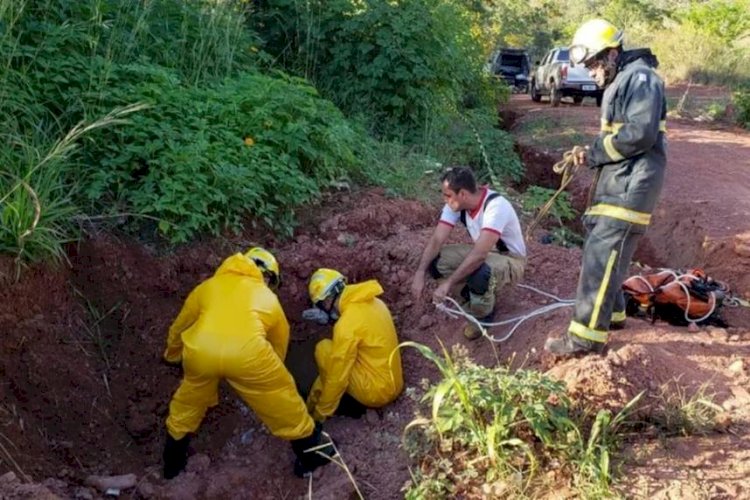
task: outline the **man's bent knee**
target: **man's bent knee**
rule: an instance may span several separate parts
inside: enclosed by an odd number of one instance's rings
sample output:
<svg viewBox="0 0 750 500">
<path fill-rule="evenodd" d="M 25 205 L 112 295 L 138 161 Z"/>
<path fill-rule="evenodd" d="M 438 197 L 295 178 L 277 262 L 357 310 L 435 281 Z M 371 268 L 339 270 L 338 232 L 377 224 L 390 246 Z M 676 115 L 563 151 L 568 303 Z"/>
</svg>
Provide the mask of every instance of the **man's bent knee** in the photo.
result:
<svg viewBox="0 0 750 500">
<path fill-rule="evenodd" d="M 467 285 L 470 292 L 478 295 L 482 295 L 486 293 L 489 287 L 492 270 L 487 263 L 482 263 L 467 279 Z"/>
</svg>

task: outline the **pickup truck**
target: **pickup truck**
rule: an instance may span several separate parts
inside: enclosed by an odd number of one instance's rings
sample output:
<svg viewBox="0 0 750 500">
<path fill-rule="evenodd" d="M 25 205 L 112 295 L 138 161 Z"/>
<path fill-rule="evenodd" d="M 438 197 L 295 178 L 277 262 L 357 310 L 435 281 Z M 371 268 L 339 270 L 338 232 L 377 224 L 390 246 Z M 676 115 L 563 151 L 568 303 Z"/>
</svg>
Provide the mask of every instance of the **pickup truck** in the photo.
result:
<svg viewBox="0 0 750 500">
<path fill-rule="evenodd" d="M 597 106 L 601 106 L 603 90 L 598 87 L 583 65 L 572 65 L 569 60 L 568 49 L 564 47 L 556 47 L 549 51 L 541 62 L 537 62 L 537 66 L 533 71 L 529 85 L 529 91 L 532 101 L 540 102 L 543 95 L 549 95 L 550 102 L 553 107 L 559 106 L 562 97 L 572 97 L 574 104 L 581 104 L 585 97 L 593 97 L 596 101 Z"/>
</svg>

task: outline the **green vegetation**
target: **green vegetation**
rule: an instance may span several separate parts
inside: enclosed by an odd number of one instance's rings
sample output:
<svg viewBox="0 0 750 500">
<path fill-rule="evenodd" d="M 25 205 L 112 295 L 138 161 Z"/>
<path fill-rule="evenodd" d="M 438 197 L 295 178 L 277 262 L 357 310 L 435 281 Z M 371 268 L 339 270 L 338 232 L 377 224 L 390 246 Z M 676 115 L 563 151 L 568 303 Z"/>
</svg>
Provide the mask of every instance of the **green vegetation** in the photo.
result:
<svg viewBox="0 0 750 500">
<path fill-rule="evenodd" d="M 0 213 L 3 219 L 0 251 L 17 255 L 19 263 L 46 258 L 64 259 L 63 244 L 76 239 L 81 221 L 116 224 L 127 230 L 183 243 L 201 234 L 240 229 L 249 220 L 289 236 L 295 225 L 294 208 L 315 201 L 330 185 L 385 184 L 393 194 L 414 193 L 422 179 L 445 163 L 475 166 L 483 179 L 498 182 L 521 175 L 521 166 L 508 134 L 498 128 L 494 105 L 502 93 L 481 71 L 483 56 L 469 11 L 458 1 L 422 2 L 277 2 L 271 7 L 238 1 L 159 0 L 143 3 L 123 0 L 33 1 L 0 0 L 0 115 L 6 140 L 0 152 L 5 166 L 0 177 Z M 143 104 L 127 120 L 101 120 L 113 111 L 137 103 Z M 61 139 L 69 146 L 42 161 Z M 85 135 L 68 133 L 94 123 Z"/>
<path fill-rule="evenodd" d="M 404 430 L 404 447 L 416 463 L 405 497 L 411 499 L 468 497 L 515 498 L 538 497 L 562 488 L 574 491 L 584 498 L 598 498 L 616 496 L 611 489 L 615 455 L 627 417 L 640 400 L 640 394 L 615 416 L 602 409 L 591 419 L 573 407 L 565 393 L 564 385 L 535 371 L 485 367 L 474 364 L 467 358 L 465 348 L 454 348 L 452 356 L 443 348 L 442 358 L 422 344 L 407 342 L 401 346 L 413 347 L 438 367 L 443 378 L 428 386 L 422 401 L 430 406 L 429 416 L 419 416 Z"/>
<path fill-rule="evenodd" d="M 664 435 L 673 436 L 704 435 L 717 430 L 717 417 L 724 410 L 714 402 L 715 395 L 708 390 L 710 384 L 706 383 L 700 386 L 697 390 L 691 391 L 680 385 L 678 380 L 674 380 L 662 386 L 656 398 L 653 422 Z"/>
<path fill-rule="evenodd" d="M 481 70 L 488 52 L 498 44 L 529 47 L 537 56 L 552 44 L 567 43 L 580 19 L 602 14 L 625 28 L 629 45 L 652 45 L 668 78 L 729 84 L 747 82 L 750 17 L 747 0 L 632 2 L 609 0 L 593 8 L 583 0 L 561 2 L 501 0 L 483 3 L 470 0 L 329 0 L 260 2 L 199 0 L 155 0 L 143 3 L 124 0 L 38 1 L 0 0 L 0 119 L 5 138 L 0 153 L 4 166 L 0 174 L 0 252 L 14 254 L 19 265 L 30 260 L 64 259 L 64 243 L 75 240 L 83 221 L 114 225 L 141 235 L 185 243 L 201 234 L 240 230 L 249 220 L 289 236 L 295 227 L 295 207 L 314 202 L 330 186 L 380 184 L 394 195 L 419 195 L 443 165 L 463 164 L 475 167 L 482 179 L 498 186 L 523 174 L 509 134 L 498 127 L 496 105 L 509 91 Z M 553 138 L 543 123 L 534 133 L 551 146 L 582 142 L 582 135 L 568 127 Z M 739 122 L 748 124 L 747 87 L 738 87 L 733 103 Z M 125 120 L 112 119 L 112 111 L 137 104 L 143 105 Z M 705 108 L 709 118 L 724 114 L 719 101 Z M 72 140 L 68 133 L 94 123 L 102 124 Z M 60 140 L 70 146 L 48 158 Z"/>
<path fill-rule="evenodd" d="M 576 120 L 564 115 L 559 117 L 531 117 L 524 119 L 516 125 L 515 130 L 521 138 L 519 141 L 526 145 L 558 153 L 566 151 L 577 145 L 588 144 L 593 140 L 593 136 L 584 133 L 573 125 Z"/>
<path fill-rule="evenodd" d="M 736 111 L 737 122 L 746 128 L 750 128 L 750 85 L 748 85 L 737 89 L 734 93 L 732 98 Z"/>
<path fill-rule="evenodd" d="M 548 215 L 554 218 L 560 226 L 565 221 L 571 220 L 577 215 L 570 203 L 568 192 L 562 192 L 556 199 L 554 203 L 548 211 Z M 537 210 L 545 204 L 552 196 L 555 192 L 555 190 L 538 186 L 532 186 L 525 191 L 524 205 L 524 209 L 531 211 Z"/>
</svg>

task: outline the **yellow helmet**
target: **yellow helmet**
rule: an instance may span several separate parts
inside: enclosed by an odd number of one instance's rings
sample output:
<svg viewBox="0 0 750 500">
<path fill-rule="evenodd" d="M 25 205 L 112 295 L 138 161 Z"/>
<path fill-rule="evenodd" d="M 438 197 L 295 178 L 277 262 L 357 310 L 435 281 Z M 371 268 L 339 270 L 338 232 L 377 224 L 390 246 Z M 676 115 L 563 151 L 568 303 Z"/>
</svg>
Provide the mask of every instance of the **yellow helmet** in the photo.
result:
<svg viewBox="0 0 750 500">
<path fill-rule="evenodd" d="M 623 31 L 617 29 L 614 25 L 603 19 L 594 19 L 586 22 L 579 27 L 575 34 L 569 50 L 570 61 L 576 64 L 586 63 L 606 49 L 611 48 L 616 48 L 622 45 L 623 41 Z"/>
<path fill-rule="evenodd" d="M 341 293 L 346 283 L 345 277 L 339 272 L 335 270 L 325 268 L 321 268 L 314 272 L 310 279 L 309 286 L 309 292 L 310 298 L 313 304 L 317 304 L 325 300 L 333 294 Z"/>
<path fill-rule="evenodd" d="M 275 287 L 279 286 L 281 282 L 280 269 L 278 262 L 272 253 L 261 247 L 253 247 L 245 253 L 246 257 L 254 262 L 260 269 L 264 273 L 269 275 L 269 284 Z"/>
</svg>

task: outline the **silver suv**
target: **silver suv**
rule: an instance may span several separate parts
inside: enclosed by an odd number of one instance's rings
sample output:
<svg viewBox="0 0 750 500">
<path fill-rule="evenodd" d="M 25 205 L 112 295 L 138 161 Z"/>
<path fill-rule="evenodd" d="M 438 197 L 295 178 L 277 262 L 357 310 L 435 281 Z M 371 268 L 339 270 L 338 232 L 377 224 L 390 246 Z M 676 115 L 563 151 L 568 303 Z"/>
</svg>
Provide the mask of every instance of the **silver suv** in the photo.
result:
<svg viewBox="0 0 750 500">
<path fill-rule="evenodd" d="M 541 63 L 537 61 L 536 66 L 532 74 L 529 86 L 529 92 L 533 101 L 540 102 L 542 95 L 549 95 L 552 107 L 559 106 L 562 97 L 572 97 L 574 104 L 580 104 L 586 96 L 595 98 L 597 106 L 601 105 L 603 90 L 599 89 L 583 65 L 572 65 L 569 60 L 568 49 L 564 47 L 556 47 L 547 53 Z"/>
</svg>

